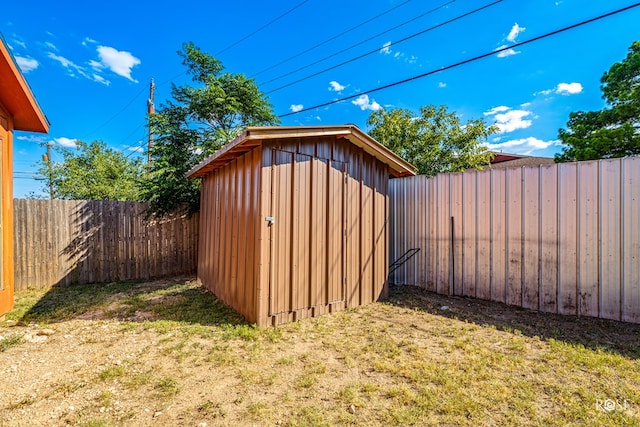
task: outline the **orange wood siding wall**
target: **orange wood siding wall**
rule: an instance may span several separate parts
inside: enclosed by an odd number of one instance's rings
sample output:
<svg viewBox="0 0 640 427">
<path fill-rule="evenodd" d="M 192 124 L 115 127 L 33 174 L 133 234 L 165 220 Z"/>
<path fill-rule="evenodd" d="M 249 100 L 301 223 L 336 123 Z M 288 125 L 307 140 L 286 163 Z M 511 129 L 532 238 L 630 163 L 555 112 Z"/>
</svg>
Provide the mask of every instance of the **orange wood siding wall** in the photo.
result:
<svg viewBox="0 0 640 427">
<path fill-rule="evenodd" d="M 255 275 L 258 270 L 259 257 L 258 224 L 261 224 L 259 214 L 260 200 L 259 196 L 261 165 L 260 149 L 256 148 L 221 168 L 215 170 L 203 178 L 201 193 L 199 254 L 198 259 L 198 276 L 203 285 L 223 301 L 245 316 L 248 321 L 254 323 L 258 322 L 256 310 L 257 282 Z"/>
<path fill-rule="evenodd" d="M 2 141 L 0 157 L 2 164 L 2 172 L 1 181 L 2 188 L 1 207 L 2 251 L 2 284 L 0 292 L 0 317 L 13 307 L 13 295 L 14 291 L 13 282 L 14 278 L 13 235 L 13 188 L 12 184 L 13 166 L 13 142 L 12 138 L 13 124 L 12 118 L 0 104 L 0 134 Z"/>
</svg>

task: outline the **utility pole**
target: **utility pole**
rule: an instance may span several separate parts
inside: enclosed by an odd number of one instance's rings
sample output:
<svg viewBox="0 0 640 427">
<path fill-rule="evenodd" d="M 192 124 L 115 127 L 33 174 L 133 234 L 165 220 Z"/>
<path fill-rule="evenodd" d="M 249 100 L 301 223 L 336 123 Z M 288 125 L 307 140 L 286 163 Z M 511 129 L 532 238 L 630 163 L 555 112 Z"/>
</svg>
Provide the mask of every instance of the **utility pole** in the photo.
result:
<svg viewBox="0 0 640 427">
<path fill-rule="evenodd" d="M 154 100 L 154 96 L 155 86 L 153 78 L 151 78 L 150 85 L 150 95 L 147 101 L 148 119 L 149 119 L 148 130 L 148 162 L 147 166 L 150 173 L 152 166 L 152 158 L 153 134 L 153 130 L 151 120 L 151 115 L 155 113 Z"/>
<path fill-rule="evenodd" d="M 50 142 L 48 143 L 47 144 L 47 154 L 43 155 L 43 160 L 47 163 L 50 194 L 50 199 L 52 200 L 55 196 L 54 192 L 53 179 L 53 174 L 51 156 L 51 147 L 52 143 Z"/>
</svg>

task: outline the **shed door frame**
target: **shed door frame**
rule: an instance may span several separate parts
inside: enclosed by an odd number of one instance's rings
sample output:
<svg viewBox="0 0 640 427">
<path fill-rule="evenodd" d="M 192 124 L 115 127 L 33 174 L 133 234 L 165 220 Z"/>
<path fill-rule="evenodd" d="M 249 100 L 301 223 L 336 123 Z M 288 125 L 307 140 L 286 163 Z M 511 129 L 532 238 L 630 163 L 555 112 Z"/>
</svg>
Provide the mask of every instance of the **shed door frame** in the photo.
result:
<svg viewBox="0 0 640 427">
<path fill-rule="evenodd" d="M 269 224 L 269 254 L 268 317 L 312 309 L 321 306 L 328 306 L 345 303 L 346 297 L 347 258 L 345 254 L 347 247 L 346 241 L 347 231 L 346 211 L 348 167 L 348 163 L 275 148 L 271 148 L 271 172 L 270 217 L 275 221 Z M 307 276 L 309 283 L 305 283 L 309 288 L 302 296 L 298 294 L 299 289 L 294 289 L 299 270 L 294 268 L 294 244 L 285 242 L 279 238 L 283 230 L 275 227 L 285 227 L 292 230 L 285 240 L 294 240 L 295 212 L 297 200 L 295 198 L 308 193 L 309 200 L 309 211 L 306 215 L 313 216 L 314 202 L 319 202 L 321 196 L 312 192 L 321 174 L 315 170 L 319 166 L 326 168 L 325 206 L 335 205 L 335 200 L 329 199 L 336 182 L 340 184 L 337 190 L 340 194 L 340 218 L 332 218 L 329 209 L 324 214 L 325 237 L 322 249 L 325 262 L 322 267 L 326 271 L 319 273 L 323 280 L 320 284 L 323 288 L 321 302 L 312 296 L 313 280 L 314 260 L 310 255 Z M 308 161 L 309 173 L 308 192 L 301 188 L 296 177 L 298 169 L 297 164 Z M 289 289 L 285 291 L 282 285 L 278 286 L 276 282 L 280 280 L 281 272 L 276 270 L 281 262 L 282 253 L 289 254 L 285 276 L 289 282 Z M 339 275 L 330 271 L 330 257 L 339 257 Z M 340 250 L 336 253 L 331 252 L 329 241 L 338 239 Z M 312 223 L 309 219 L 308 225 L 309 229 L 308 243 L 314 244 Z M 284 193 L 290 206 L 284 212 L 280 210 Z M 336 227 L 330 227 L 331 220 L 341 223 L 338 232 L 329 232 Z M 283 165 L 288 166 L 288 170 L 276 169 Z M 281 182 L 288 188 L 282 189 Z M 335 179 L 338 171 L 340 179 Z M 309 254 L 313 254 L 313 249 L 309 249 Z M 278 295 L 282 291 L 286 295 Z"/>
</svg>

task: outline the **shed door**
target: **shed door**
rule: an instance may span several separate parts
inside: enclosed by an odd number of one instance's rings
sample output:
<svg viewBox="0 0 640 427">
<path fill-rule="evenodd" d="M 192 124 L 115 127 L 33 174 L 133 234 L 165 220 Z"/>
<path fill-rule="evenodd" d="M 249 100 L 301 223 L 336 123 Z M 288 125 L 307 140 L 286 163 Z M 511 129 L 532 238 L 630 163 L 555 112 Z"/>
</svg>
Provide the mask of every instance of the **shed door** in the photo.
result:
<svg viewBox="0 0 640 427">
<path fill-rule="evenodd" d="M 271 238 L 269 300 L 269 315 L 294 312 L 320 306 L 326 306 L 345 301 L 346 253 L 345 235 L 346 163 L 316 158 L 311 156 L 274 149 L 272 153 L 271 184 L 271 216 L 274 221 L 271 225 Z"/>
</svg>

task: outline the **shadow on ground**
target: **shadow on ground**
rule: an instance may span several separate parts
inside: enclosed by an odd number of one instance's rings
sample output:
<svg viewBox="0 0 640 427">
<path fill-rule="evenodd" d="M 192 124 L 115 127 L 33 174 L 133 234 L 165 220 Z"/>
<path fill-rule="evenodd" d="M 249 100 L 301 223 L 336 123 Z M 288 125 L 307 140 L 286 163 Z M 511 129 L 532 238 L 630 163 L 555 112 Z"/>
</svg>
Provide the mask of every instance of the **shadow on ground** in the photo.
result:
<svg viewBox="0 0 640 427">
<path fill-rule="evenodd" d="M 450 297 L 436 294 L 414 286 L 400 285 L 390 285 L 389 302 L 394 305 L 418 310 L 483 326 L 492 326 L 497 329 L 512 332 L 517 332 L 529 337 L 538 337 L 544 340 L 552 339 L 569 343 L 582 345 L 586 348 L 611 352 L 636 359 L 640 359 L 640 325 L 601 319 L 536 312 L 499 303 L 460 297 Z"/>
<path fill-rule="evenodd" d="M 75 319 L 98 320 L 115 319 L 125 321 L 142 322 L 163 320 L 205 325 L 231 325 L 246 324 L 244 318 L 232 309 L 225 305 L 212 294 L 199 286 L 193 278 L 184 277 L 157 280 L 149 282 L 131 281 L 109 283 L 60 286 L 53 287 L 42 296 L 37 296 L 31 299 L 22 297 L 11 316 L 21 324 L 38 323 L 56 323 Z"/>
</svg>

